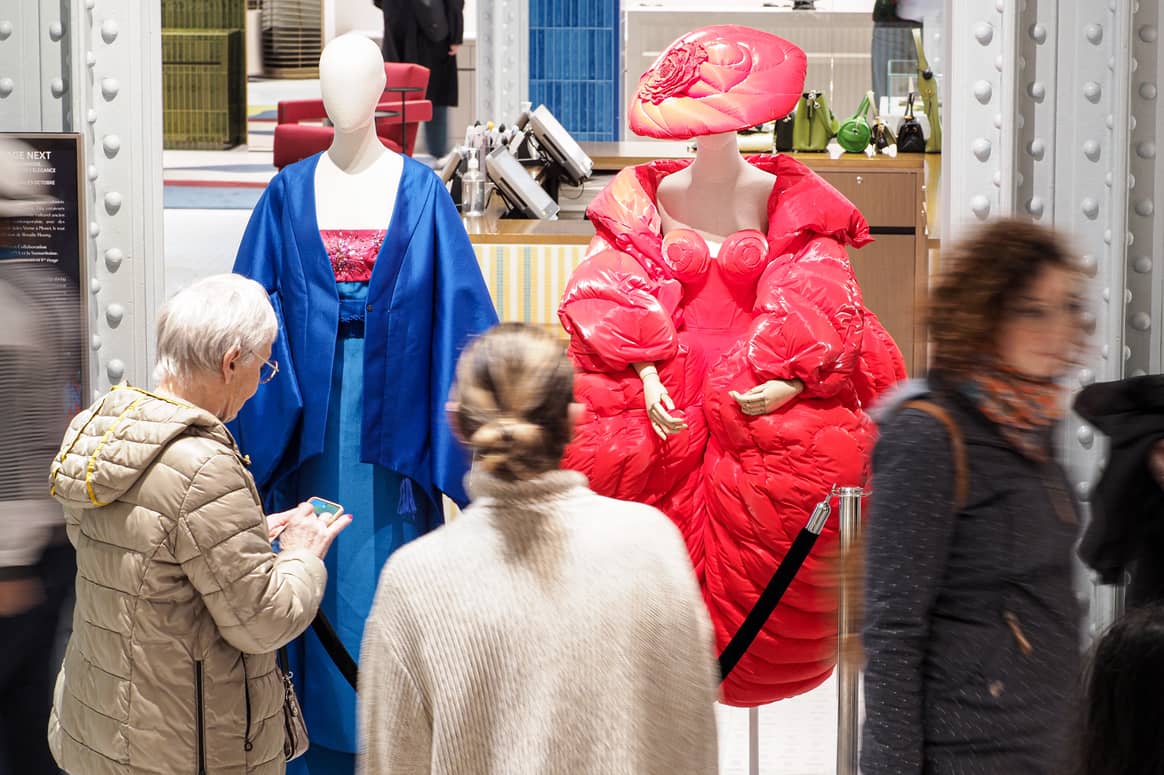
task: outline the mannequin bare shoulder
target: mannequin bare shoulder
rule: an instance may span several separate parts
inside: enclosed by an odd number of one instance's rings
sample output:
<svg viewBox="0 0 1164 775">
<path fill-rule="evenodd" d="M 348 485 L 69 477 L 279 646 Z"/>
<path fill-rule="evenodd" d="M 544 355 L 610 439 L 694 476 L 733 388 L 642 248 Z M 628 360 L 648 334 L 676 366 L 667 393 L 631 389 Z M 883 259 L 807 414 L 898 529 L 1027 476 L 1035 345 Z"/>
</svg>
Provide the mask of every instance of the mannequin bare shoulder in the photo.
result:
<svg viewBox="0 0 1164 775">
<path fill-rule="evenodd" d="M 740 155 L 735 132 L 699 137 L 696 156 L 692 164 L 662 180 L 657 190 L 657 200 L 674 225 L 664 224 L 664 231 L 680 227 L 687 227 L 721 239 L 744 229 L 752 229 L 767 232 L 768 204 L 777 176 L 751 165 Z"/>
</svg>

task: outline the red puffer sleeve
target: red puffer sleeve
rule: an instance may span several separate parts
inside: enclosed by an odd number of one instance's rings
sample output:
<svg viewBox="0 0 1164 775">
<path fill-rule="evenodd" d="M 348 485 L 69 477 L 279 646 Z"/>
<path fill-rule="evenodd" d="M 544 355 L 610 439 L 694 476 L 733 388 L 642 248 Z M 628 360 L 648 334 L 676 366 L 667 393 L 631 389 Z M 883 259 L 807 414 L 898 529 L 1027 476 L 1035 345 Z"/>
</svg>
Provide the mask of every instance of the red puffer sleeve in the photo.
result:
<svg viewBox="0 0 1164 775">
<path fill-rule="evenodd" d="M 757 310 L 762 313 L 753 324 L 747 346 L 747 360 L 756 373 L 766 379 L 797 379 L 803 382 L 805 397 L 827 397 L 835 394 L 848 380 L 857 363 L 863 336 L 863 308 L 858 285 L 843 247 L 833 238 L 819 237 L 806 243 L 795 255 L 777 259 L 764 271 L 757 288 Z"/>
<path fill-rule="evenodd" d="M 559 319 L 571 339 L 571 355 L 580 369 L 592 372 L 617 372 L 626 370 L 632 363 L 664 360 L 675 356 L 678 339 L 672 316 L 680 299 L 681 290 L 676 282 L 652 280 L 637 261 L 626 254 L 613 250 L 603 250 L 586 259 L 573 273 L 568 283 L 559 308 Z"/>
</svg>

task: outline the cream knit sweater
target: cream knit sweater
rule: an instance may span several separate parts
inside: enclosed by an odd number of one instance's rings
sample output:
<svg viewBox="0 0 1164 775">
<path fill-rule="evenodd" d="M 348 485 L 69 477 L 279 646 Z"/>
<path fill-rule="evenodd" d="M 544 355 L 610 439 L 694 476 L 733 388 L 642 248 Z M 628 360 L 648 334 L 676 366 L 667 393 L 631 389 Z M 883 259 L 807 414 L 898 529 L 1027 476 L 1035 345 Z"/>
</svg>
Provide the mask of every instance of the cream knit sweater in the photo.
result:
<svg viewBox="0 0 1164 775">
<path fill-rule="evenodd" d="M 459 519 L 395 552 L 382 575 L 362 646 L 359 701 L 360 773 L 366 775 L 433 773 L 440 775 L 551 774 L 713 775 L 718 767 L 714 710 L 718 682 L 709 621 L 681 535 L 666 517 L 650 507 L 603 498 L 590 491 L 583 475 L 558 470 L 531 482 L 507 483 L 476 473 L 469 482 L 473 504 Z"/>
</svg>

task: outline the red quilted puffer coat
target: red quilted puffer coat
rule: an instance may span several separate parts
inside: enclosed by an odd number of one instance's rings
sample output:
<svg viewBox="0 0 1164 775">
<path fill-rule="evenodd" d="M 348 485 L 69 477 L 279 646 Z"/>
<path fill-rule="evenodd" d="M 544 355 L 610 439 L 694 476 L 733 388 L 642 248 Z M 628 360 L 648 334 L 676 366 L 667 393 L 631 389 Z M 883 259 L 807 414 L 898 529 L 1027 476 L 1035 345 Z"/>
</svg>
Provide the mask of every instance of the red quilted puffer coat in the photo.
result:
<svg viewBox="0 0 1164 775">
<path fill-rule="evenodd" d="M 564 464 L 586 474 L 597 493 L 652 504 L 670 515 L 685 536 L 722 649 L 736 631 L 814 508 L 834 484 L 859 487 L 866 482 L 875 429 L 862 408 L 906 375 L 901 353 L 874 315 L 866 309 L 843 245 L 869 243 L 868 224 L 852 204 L 799 161 L 778 156 L 751 158 L 751 163 L 778 176 L 768 204 L 768 234 L 750 230 L 731 235 L 714 254 L 699 234 L 682 228 L 663 237 L 655 197 L 660 180 L 690 162 L 662 161 L 622 171 L 588 210 L 597 232 L 589 256 L 570 278 L 559 312 L 579 374 L 575 393 L 586 409 Z M 833 519 L 768 624 L 723 686 L 723 701 L 740 706 L 758 705 L 803 693 L 825 681 L 834 666 L 836 650 L 835 571 L 827 558 L 837 538 Z M 688 428 L 664 441 L 655 436 L 645 412 L 642 384 L 630 364 L 652 361 Z M 770 415 L 748 418 L 729 395 L 773 379 L 800 379 L 806 387 L 798 397 Z"/>
</svg>

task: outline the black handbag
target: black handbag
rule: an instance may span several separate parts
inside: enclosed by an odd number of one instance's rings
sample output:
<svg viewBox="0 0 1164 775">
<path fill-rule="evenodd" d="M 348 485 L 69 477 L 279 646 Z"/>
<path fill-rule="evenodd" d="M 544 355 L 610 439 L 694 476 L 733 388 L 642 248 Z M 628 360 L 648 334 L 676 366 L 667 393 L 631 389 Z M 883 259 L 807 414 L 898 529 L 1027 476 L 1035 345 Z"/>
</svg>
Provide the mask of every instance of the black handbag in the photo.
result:
<svg viewBox="0 0 1164 775">
<path fill-rule="evenodd" d="M 774 136 L 774 141 L 773 146 L 775 151 L 785 152 L 792 151 L 794 147 L 794 141 L 793 136 L 796 114 L 795 110 L 785 117 L 776 121 L 773 132 Z"/>
<path fill-rule="evenodd" d="M 914 114 L 914 106 L 915 94 L 911 91 L 908 96 L 905 117 L 898 129 L 897 136 L 897 149 L 899 153 L 926 153 L 926 141 L 922 127 Z"/>
</svg>

